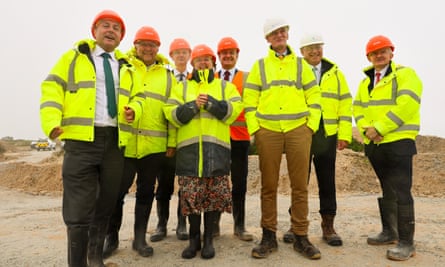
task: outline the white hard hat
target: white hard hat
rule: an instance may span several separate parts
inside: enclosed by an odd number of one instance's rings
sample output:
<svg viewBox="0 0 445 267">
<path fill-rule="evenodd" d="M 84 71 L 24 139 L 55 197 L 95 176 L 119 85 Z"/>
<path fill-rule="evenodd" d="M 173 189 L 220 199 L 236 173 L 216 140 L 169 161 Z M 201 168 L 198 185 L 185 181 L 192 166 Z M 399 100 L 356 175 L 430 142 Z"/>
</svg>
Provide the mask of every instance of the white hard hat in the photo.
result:
<svg viewBox="0 0 445 267">
<path fill-rule="evenodd" d="M 304 48 L 303 47 L 315 44 L 324 44 L 324 42 L 322 36 L 318 34 L 307 34 L 303 36 L 300 41 L 300 48 Z"/>
<path fill-rule="evenodd" d="M 280 28 L 285 27 L 289 28 L 289 25 L 286 20 L 279 18 L 270 18 L 272 19 L 267 19 L 265 23 L 264 24 L 263 31 L 264 29 L 264 36 L 266 37 L 271 33 L 276 30 Z"/>
</svg>

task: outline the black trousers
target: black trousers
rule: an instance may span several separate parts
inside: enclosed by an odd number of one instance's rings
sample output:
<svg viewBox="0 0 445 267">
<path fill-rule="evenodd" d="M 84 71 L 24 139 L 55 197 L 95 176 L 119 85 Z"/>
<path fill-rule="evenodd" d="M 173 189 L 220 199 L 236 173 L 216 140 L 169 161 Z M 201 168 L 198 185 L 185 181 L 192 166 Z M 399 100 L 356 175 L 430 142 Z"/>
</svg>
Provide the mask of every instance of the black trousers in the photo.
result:
<svg viewBox="0 0 445 267">
<path fill-rule="evenodd" d="M 310 159 L 313 161 L 318 184 L 320 208 L 319 213 L 323 215 L 336 215 L 337 206 L 336 197 L 335 169 L 336 159 L 337 135 L 325 136 L 325 132 L 322 124 L 320 124 L 320 128 L 314 135 L 312 139 Z M 311 163 L 308 167 L 311 168 Z"/>
<path fill-rule="evenodd" d="M 244 201 L 247 189 L 248 162 L 248 156 L 250 141 L 239 141 L 231 139 L 231 171 L 232 193 L 232 201 Z"/>
<path fill-rule="evenodd" d="M 140 159 L 132 158 L 125 158 L 124 170 L 118 205 L 123 205 L 125 196 L 128 192 L 137 174 L 136 185 L 136 203 L 143 205 L 151 205 L 153 201 L 154 197 L 154 188 L 156 180 L 157 173 L 159 173 L 160 168 L 165 152 L 148 155 Z"/>
<path fill-rule="evenodd" d="M 157 177 L 158 185 L 156 191 L 156 200 L 161 201 L 169 201 L 174 191 L 174 184 L 176 164 L 176 157 L 169 158 L 164 156 L 161 166 L 160 172 Z"/>
<path fill-rule="evenodd" d="M 63 185 L 63 207 L 62 209 L 64 222 L 67 226 L 82 227 L 87 227 L 92 223 L 102 223 L 107 222 L 113 210 L 119 195 L 122 176 L 124 159 L 123 152 L 118 147 L 118 129 L 115 127 L 95 127 L 95 134 L 93 142 L 89 142 L 70 140 L 66 140 L 64 148 L 65 152 L 62 169 Z"/>
<path fill-rule="evenodd" d="M 417 153 L 415 143 L 415 141 L 410 139 L 404 139 L 398 141 L 376 145 L 372 143 L 365 146 L 365 153 L 369 159 L 374 170 L 379 180 L 382 189 L 383 197 L 386 201 L 397 202 L 398 205 L 413 205 L 413 198 L 411 193 L 412 181 L 412 161 L 413 155 Z"/>
</svg>

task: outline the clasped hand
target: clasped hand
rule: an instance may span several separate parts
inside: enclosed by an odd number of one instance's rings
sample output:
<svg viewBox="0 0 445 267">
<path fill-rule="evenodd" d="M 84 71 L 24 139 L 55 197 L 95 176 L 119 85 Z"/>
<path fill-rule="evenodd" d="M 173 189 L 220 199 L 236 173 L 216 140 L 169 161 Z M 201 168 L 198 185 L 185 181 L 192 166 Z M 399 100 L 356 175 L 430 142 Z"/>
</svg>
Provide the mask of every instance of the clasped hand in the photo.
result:
<svg viewBox="0 0 445 267">
<path fill-rule="evenodd" d="M 206 94 L 201 94 L 203 93 L 199 94 L 196 100 L 195 101 L 195 102 L 198 107 L 199 108 L 203 107 L 207 104 L 208 100 L 208 95 Z"/>
</svg>

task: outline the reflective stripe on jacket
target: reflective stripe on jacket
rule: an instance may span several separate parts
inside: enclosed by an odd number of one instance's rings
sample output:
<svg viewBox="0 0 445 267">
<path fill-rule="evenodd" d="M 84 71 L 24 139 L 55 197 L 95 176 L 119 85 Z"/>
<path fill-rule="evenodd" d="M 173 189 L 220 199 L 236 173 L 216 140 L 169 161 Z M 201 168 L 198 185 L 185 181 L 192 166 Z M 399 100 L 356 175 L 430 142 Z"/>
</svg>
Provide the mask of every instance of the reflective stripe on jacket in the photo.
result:
<svg viewBox="0 0 445 267">
<path fill-rule="evenodd" d="M 351 143 L 352 135 L 352 99 L 347 82 L 344 75 L 335 63 L 323 58 L 323 65 L 330 67 L 327 71 L 323 73 L 320 83 L 321 95 L 321 103 L 323 123 L 326 135 L 329 136 L 337 134 L 337 139 L 346 141 Z"/>
<path fill-rule="evenodd" d="M 392 71 L 380 80 L 380 82 L 369 92 L 369 88 L 371 80 L 369 75 L 375 71 L 372 66 L 365 69 L 364 71 L 367 77 L 361 81 L 353 105 L 353 113 L 358 128 L 363 137 L 366 144 L 371 142 L 364 134 L 365 128 L 373 126 L 383 137 L 382 143 L 386 143 L 404 139 L 415 139 L 420 129 L 420 106 L 422 90 L 422 83 L 415 72 L 412 68 L 400 66 L 392 62 L 388 68 Z"/>
<path fill-rule="evenodd" d="M 94 50 L 96 43 L 94 40 L 82 40 L 76 44 L 75 48 L 65 53 L 59 60 L 42 83 L 41 88 L 40 111 L 41 125 L 44 132 L 48 137 L 54 128 L 59 126 L 63 129 L 63 133 L 59 137 L 61 140 L 68 139 L 92 142 L 94 139 L 94 126 L 96 95 L 96 77 L 94 64 L 91 55 L 91 51 Z M 143 100 L 137 97 L 130 99 L 130 96 L 133 85 L 132 79 L 134 70 L 132 66 L 128 64 L 126 56 L 116 49 L 115 56 L 119 62 L 120 74 L 117 102 L 118 106 L 118 110 L 117 118 L 119 130 L 119 146 L 122 147 L 126 145 L 127 139 L 130 134 L 128 127 L 130 124 L 126 122 L 124 115 L 125 106 L 132 108 L 135 112 L 135 121 L 137 121 L 142 111 Z"/>
<path fill-rule="evenodd" d="M 224 175 L 228 175 L 230 171 L 230 135 L 229 126 L 233 123 L 240 113 L 243 108 L 241 98 L 235 86 L 231 83 L 215 78 L 210 83 L 202 82 L 199 83 L 194 80 L 187 80 L 186 82 L 180 83 L 175 88 L 164 109 L 167 119 L 173 123 L 178 128 L 177 135 L 176 171 L 177 175 L 200 177 L 211 177 Z M 227 111 L 219 119 L 213 114 L 205 109 L 197 109 L 195 101 L 199 93 L 205 93 L 227 106 Z M 185 113 L 191 114 L 189 122 L 183 123 L 180 118 Z"/>
<path fill-rule="evenodd" d="M 243 93 L 243 100 L 248 130 L 250 135 L 254 134 L 261 127 L 278 132 L 287 132 L 300 126 L 305 124 L 315 132 L 318 130 L 321 113 L 320 102 L 321 94 L 320 89 L 316 82 L 314 74 L 306 61 L 299 57 L 298 58 L 289 46 L 288 49 L 291 53 L 281 59 L 276 56 L 274 51 L 270 48 L 268 56 L 255 62 L 249 74 Z"/>
<path fill-rule="evenodd" d="M 230 135 L 233 140 L 244 141 L 250 141 L 250 136 L 248 132 L 247 127 L 244 111 L 245 110 L 243 110 L 236 120 L 230 127 Z M 243 88 L 249 73 L 247 72 L 242 71 L 238 70 L 235 70 L 235 74 L 234 77 L 231 82 L 235 85 L 241 96 L 242 94 Z"/>
<path fill-rule="evenodd" d="M 174 134 L 168 134 L 168 122 L 163 113 L 163 108 L 170 94 L 172 87 L 176 83 L 172 73 L 164 64 L 164 59 L 162 55 L 157 55 L 155 64 L 148 67 L 141 60 L 136 57 L 136 52 L 134 48 L 129 52 L 130 62 L 136 67 L 135 82 L 135 86 L 140 86 L 145 96 L 144 109 L 140 119 L 131 129 L 132 133 L 125 150 L 125 157 L 136 158 L 141 158 L 151 154 L 163 152 L 167 151 L 167 144 L 168 138 L 173 139 L 175 138 Z M 175 140 L 171 141 L 173 148 L 175 145 Z M 176 130 L 173 128 L 170 130 L 174 133 Z"/>
</svg>

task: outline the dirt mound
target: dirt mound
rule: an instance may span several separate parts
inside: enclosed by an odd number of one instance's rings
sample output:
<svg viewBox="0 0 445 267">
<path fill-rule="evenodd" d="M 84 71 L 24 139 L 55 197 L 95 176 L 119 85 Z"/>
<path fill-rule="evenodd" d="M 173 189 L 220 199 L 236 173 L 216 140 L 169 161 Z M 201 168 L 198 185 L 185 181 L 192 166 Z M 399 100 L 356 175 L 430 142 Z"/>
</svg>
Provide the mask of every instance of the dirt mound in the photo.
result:
<svg viewBox="0 0 445 267">
<path fill-rule="evenodd" d="M 35 194 L 60 194 L 62 190 L 61 170 L 62 158 L 62 153 L 55 152 L 48 158 L 37 163 L 15 162 L 7 162 L 15 157 L 6 157 L 6 161 L 0 162 L 0 185 Z M 418 155 L 414 156 L 414 171 L 413 194 L 419 196 L 445 197 L 445 139 L 437 137 L 425 136 L 419 136 L 417 140 Z M 377 179 L 367 159 L 362 152 L 356 152 L 348 149 L 338 152 L 337 159 L 337 193 L 375 193 L 380 192 L 380 187 Z M 248 191 L 250 195 L 259 193 L 261 188 L 260 175 L 257 156 L 250 156 L 249 163 Z M 288 195 L 290 189 L 285 157 L 283 157 L 278 190 L 280 194 Z M 317 194 L 316 178 L 313 171 L 310 178 L 309 189 L 312 194 Z"/>
</svg>

